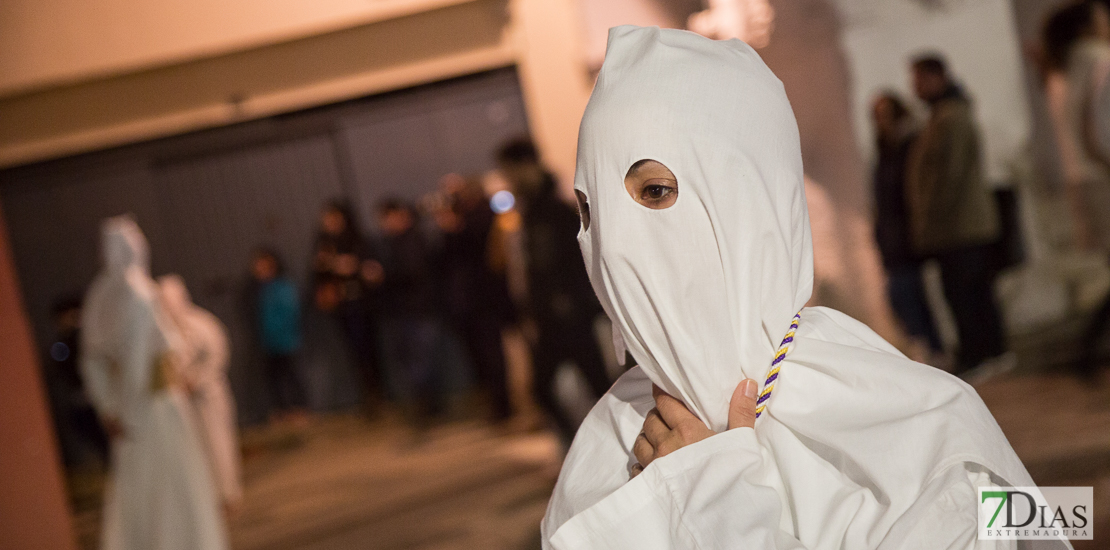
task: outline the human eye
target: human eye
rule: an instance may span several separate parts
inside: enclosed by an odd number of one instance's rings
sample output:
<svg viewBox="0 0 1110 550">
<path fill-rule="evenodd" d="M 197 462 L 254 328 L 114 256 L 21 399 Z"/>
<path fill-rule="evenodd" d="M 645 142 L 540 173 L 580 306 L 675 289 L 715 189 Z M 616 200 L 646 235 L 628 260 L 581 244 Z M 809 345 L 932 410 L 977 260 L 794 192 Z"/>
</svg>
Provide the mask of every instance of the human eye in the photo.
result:
<svg viewBox="0 0 1110 550">
<path fill-rule="evenodd" d="M 679 189 L 677 180 L 672 171 L 660 162 L 648 159 L 644 159 L 633 164 L 625 176 L 625 188 L 629 195 L 637 202 L 643 206 L 653 209 L 663 209 L 668 208 L 676 202 Z"/>
<path fill-rule="evenodd" d="M 640 197 L 642 201 L 654 203 L 660 203 L 673 198 L 677 192 L 677 188 L 672 182 L 657 179 L 646 181 L 641 190 Z"/>
</svg>

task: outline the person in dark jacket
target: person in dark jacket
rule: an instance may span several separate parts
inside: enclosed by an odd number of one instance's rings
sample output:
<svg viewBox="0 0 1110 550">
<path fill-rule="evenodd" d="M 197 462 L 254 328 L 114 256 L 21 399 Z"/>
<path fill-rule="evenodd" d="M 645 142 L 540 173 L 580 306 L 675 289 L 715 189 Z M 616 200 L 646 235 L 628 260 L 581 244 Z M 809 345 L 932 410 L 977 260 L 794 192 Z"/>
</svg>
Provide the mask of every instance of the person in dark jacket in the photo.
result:
<svg viewBox="0 0 1110 550">
<path fill-rule="evenodd" d="M 336 298 L 332 313 L 341 323 L 355 364 L 363 378 L 365 405 L 368 413 L 373 413 L 382 392 L 377 325 L 378 291 L 382 283 L 383 271 L 374 251 L 359 229 L 350 207 L 346 202 L 337 200 L 327 204 L 321 212 L 320 227 L 313 254 L 313 296 L 332 295 Z"/>
<path fill-rule="evenodd" d="M 419 227 L 417 214 L 413 206 L 400 200 L 386 199 L 379 203 L 378 212 L 383 238 L 383 259 L 384 271 L 381 303 L 386 339 L 398 368 L 399 388 L 410 416 L 420 427 L 441 411 L 436 351 L 440 345 L 443 337 L 437 316 L 439 303 L 432 255 L 429 245 Z"/>
<path fill-rule="evenodd" d="M 474 365 L 478 380 L 489 399 L 491 420 L 496 423 L 508 420 L 512 413 L 508 389 L 502 330 L 512 321 L 512 306 L 505 275 L 494 271 L 491 265 L 490 237 L 494 222 L 494 214 L 479 180 L 451 174 L 443 178 L 442 185 L 447 201 L 445 207 L 436 212 L 436 222 L 442 235 L 446 290 L 445 294 L 448 316 L 453 327 L 462 340 Z"/>
<path fill-rule="evenodd" d="M 912 65 L 915 93 L 930 106 L 930 117 L 911 151 L 907 168 L 907 196 L 912 242 L 918 255 L 936 258 L 940 266 L 945 296 L 954 314 L 960 341 L 956 364 L 956 373 L 963 373 L 992 359 L 1001 358 L 1005 351 L 1002 321 L 993 293 L 994 255 L 992 247 L 1002 233 L 997 205 L 983 179 L 980 138 L 969 99 L 949 75 L 944 60 L 934 54 L 916 58 Z"/>
<path fill-rule="evenodd" d="M 512 187 L 522 214 L 528 296 L 526 311 L 536 328 L 532 343 L 534 390 L 540 406 L 554 419 L 564 440 L 569 442 L 578 428 L 557 400 L 554 383 L 556 369 L 564 361 L 572 361 L 582 374 L 597 398 L 605 394 L 611 385 L 594 331 L 594 321 L 601 311 L 587 274 L 576 237 L 580 226 L 580 219 L 574 208 L 558 198 L 556 180 L 541 164 L 535 147 L 530 140 L 515 140 L 504 145 L 497 156 L 500 169 Z"/>
<path fill-rule="evenodd" d="M 81 300 L 78 296 L 61 298 L 53 305 L 52 312 L 57 338 L 50 346 L 44 365 L 56 430 L 63 455 L 64 464 L 68 467 L 80 466 L 93 457 L 106 467 L 109 459 L 109 440 L 90 401 L 78 368 L 77 360 L 80 354 L 80 334 Z"/>
<path fill-rule="evenodd" d="M 912 117 L 900 98 L 891 91 L 879 95 L 873 102 L 872 111 L 878 155 L 873 174 L 873 186 L 875 210 L 875 237 L 888 279 L 888 297 L 892 307 L 908 335 L 916 340 L 923 340 L 934 354 L 942 352 L 941 344 L 926 301 L 921 269 L 922 261 L 911 244 L 905 189 L 906 162 L 914 139 Z"/>
</svg>

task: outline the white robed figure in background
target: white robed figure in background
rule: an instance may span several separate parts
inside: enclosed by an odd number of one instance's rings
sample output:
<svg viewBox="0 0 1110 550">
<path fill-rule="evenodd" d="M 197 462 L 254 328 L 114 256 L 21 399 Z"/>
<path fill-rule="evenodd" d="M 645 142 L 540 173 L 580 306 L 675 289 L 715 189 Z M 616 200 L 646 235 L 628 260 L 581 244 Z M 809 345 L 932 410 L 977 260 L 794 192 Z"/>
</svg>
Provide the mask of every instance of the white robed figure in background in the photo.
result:
<svg viewBox="0 0 1110 550">
<path fill-rule="evenodd" d="M 191 402 L 199 419 L 215 481 L 226 510 L 232 515 L 237 510 L 242 498 L 240 471 L 240 459 L 234 398 L 227 375 L 230 351 L 226 329 L 215 315 L 193 303 L 184 281 L 179 275 L 171 274 L 158 278 L 165 310 L 180 334 L 183 345 L 183 364 L 181 369 L 184 385 L 188 390 Z"/>
<path fill-rule="evenodd" d="M 625 26 L 611 29 L 606 57 L 580 127 L 575 187 L 583 222 L 578 238 L 592 285 L 615 328 L 614 340 L 625 344 L 638 365 L 621 377 L 584 420 L 568 453 L 542 525 L 544 548 L 729 549 L 921 549 L 1012 548 L 1015 541 L 977 540 L 978 488 L 1034 485 L 1027 472 L 974 389 L 949 374 L 909 360 L 863 324 L 833 309 L 806 306 L 813 287 L 813 255 L 797 124 L 782 85 L 752 48 L 738 40 L 715 41 L 684 31 Z M 752 403 L 748 424 L 733 425 L 729 403 L 742 394 Z M 687 444 L 683 426 L 666 424 L 685 413 L 706 436 Z"/>
<path fill-rule="evenodd" d="M 158 285 L 150 276 L 148 246 L 137 224 L 127 215 L 105 220 L 102 226 L 102 249 L 104 265 L 88 291 L 83 312 L 81 372 L 94 405 L 112 439 L 111 479 L 105 496 L 101 549 L 106 550 L 223 550 L 229 546 L 218 499 L 178 369 L 182 349 L 179 339 L 159 306 Z"/>
</svg>

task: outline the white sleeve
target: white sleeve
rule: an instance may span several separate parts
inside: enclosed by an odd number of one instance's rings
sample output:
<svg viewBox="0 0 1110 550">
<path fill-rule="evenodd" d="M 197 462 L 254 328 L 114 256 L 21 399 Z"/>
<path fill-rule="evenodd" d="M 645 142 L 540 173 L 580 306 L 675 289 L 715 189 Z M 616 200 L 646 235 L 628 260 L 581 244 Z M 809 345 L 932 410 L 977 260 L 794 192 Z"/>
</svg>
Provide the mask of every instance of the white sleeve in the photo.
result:
<svg viewBox="0 0 1110 550">
<path fill-rule="evenodd" d="M 96 350 L 91 350 L 86 343 L 80 358 L 79 363 L 80 370 L 85 387 L 90 400 L 100 416 L 116 418 L 119 414 L 118 375 L 119 367 L 107 355 Z"/>
<path fill-rule="evenodd" d="M 763 466 L 764 459 L 753 428 L 738 428 L 721 433 L 664 457 L 659 464 L 658 477 L 677 514 L 676 518 L 690 533 L 698 548 L 703 550 L 744 548 L 775 549 L 803 549 L 802 544 L 780 528 L 782 505 L 778 493 L 772 488 L 754 484 L 750 481 Z"/>
<path fill-rule="evenodd" d="M 193 332 L 196 340 L 195 344 L 198 348 L 194 358 L 193 373 L 195 383 L 200 385 L 219 384 L 225 382 L 225 374 L 228 364 L 230 351 L 226 330 L 217 318 L 207 312 L 198 312 L 190 320 L 193 326 Z"/>
<path fill-rule="evenodd" d="M 207 378 L 223 382 L 229 363 L 230 355 L 230 346 L 226 328 L 214 315 L 209 315 L 210 330 L 208 362 L 205 370 Z"/>
<path fill-rule="evenodd" d="M 139 299 L 134 304 L 136 308 L 129 327 L 129 339 L 131 343 L 124 350 L 125 358 L 122 362 L 123 369 L 121 373 L 124 391 L 130 392 L 127 402 L 136 403 L 142 401 L 159 384 L 155 381 L 170 375 L 160 371 L 164 368 L 174 368 L 180 370 L 180 356 L 182 347 L 175 333 L 170 330 L 165 322 L 159 318 L 159 312 L 152 302 Z M 172 362 L 168 367 L 162 366 L 165 361 Z"/>
<path fill-rule="evenodd" d="M 955 550 L 1013 550 L 1019 547 L 1016 540 L 978 540 L 978 488 L 999 488 L 988 472 L 978 469 L 969 469 L 963 462 L 948 468 L 928 482 L 915 502 L 896 520 L 879 546 L 877 550 L 890 550 L 906 548 L 939 548 Z M 1062 541 L 1025 541 L 1021 547 L 1033 550 L 1069 550 L 1068 545 Z"/>
<path fill-rule="evenodd" d="M 550 547 L 558 550 L 574 548 L 633 548 L 654 550 L 695 548 L 701 550 L 748 548 L 756 549 L 795 550 L 805 548 L 794 537 L 780 529 L 781 501 L 774 489 L 749 482 L 763 468 L 764 460 L 752 428 L 740 428 L 718 434 L 655 461 L 618 491 L 566 523 L 551 538 Z"/>
</svg>

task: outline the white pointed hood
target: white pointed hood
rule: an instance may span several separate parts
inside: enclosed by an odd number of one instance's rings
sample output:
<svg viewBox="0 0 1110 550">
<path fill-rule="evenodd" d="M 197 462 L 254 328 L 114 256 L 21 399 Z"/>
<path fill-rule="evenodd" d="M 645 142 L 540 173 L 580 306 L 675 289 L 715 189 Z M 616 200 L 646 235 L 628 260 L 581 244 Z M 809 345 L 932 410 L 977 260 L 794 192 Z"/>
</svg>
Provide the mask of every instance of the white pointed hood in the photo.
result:
<svg viewBox="0 0 1110 550">
<path fill-rule="evenodd" d="M 581 125 L 575 188 L 587 196 L 592 222 L 579 236 L 585 262 L 596 293 L 634 358 L 654 382 L 683 401 L 715 430 L 725 429 L 730 391 L 745 377 L 762 380 L 793 316 L 812 295 L 813 261 L 797 126 L 782 85 L 752 48 L 738 40 L 712 41 L 692 33 L 626 26 L 612 29 L 605 61 Z M 664 210 L 651 210 L 632 200 L 622 182 L 631 165 L 645 158 L 662 162 L 676 175 L 679 191 L 676 204 Z"/>
<path fill-rule="evenodd" d="M 738 382 L 746 377 L 764 382 L 777 348 L 812 292 L 813 262 L 797 127 L 782 86 L 751 48 L 737 40 L 715 41 L 684 31 L 619 26 L 611 31 L 607 55 L 580 129 L 576 190 L 586 195 L 591 223 L 578 236 L 589 275 L 600 300 L 639 366 L 622 376 L 585 419 L 566 458 L 543 524 L 545 547 L 728 548 L 851 548 L 968 547 L 921 541 L 975 536 L 975 488 L 996 484 L 1026 486 L 1033 483 L 974 389 L 938 369 L 912 362 L 863 324 L 828 308 L 805 307 L 767 406 L 754 428 L 727 430 L 727 404 Z M 650 381 L 677 397 L 719 434 L 658 459 L 631 481 L 632 449 L 653 402 Z M 631 198 L 622 181 L 631 166 L 644 158 L 663 162 L 677 178 L 677 202 L 663 210 L 648 209 Z M 922 527 L 940 538 L 921 539 Z"/>
<path fill-rule="evenodd" d="M 149 248 L 143 233 L 133 219 L 129 216 L 118 216 L 104 220 L 102 227 L 102 254 L 105 272 L 122 273 L 132 268 L 140 269 L 144 273 L 149 274 Z"/>
<path fill-rule="evenodd" d="M 149 253 L 147 242 L 141 230 L 130 215 L 122 215 L 105 219 L 101 225 L 101 242 L 102 268 L 90 287 L 83 310 L 82 336 L 85 340 L 87 349 L 109 348 L 126 331 L 125 312 L 134 299 L 149 301 L 154 299 L 154 281 L 150 278 Z"/>
</svg>

